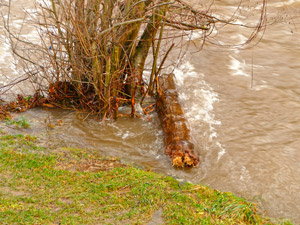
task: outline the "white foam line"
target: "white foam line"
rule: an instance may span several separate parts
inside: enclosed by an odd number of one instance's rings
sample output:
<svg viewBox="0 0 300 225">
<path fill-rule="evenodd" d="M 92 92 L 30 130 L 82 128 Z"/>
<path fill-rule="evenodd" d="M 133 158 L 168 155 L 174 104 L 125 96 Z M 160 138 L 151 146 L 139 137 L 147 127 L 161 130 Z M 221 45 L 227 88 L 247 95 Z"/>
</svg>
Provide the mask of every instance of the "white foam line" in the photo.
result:
<svg viewBox="0 0 300 225">
<path fill-rule="evenodd" d="M 174 75 L 175 73 L 176 80 L 179 85 L 183 85 L 183 83 L 186 78 L 186 77 L 190 77 L 197 76 L 197 73 L 193 70 L 194 68 L 191 64 L 191 63 L 187 61 L 183 64 L 182 64 L 177 68 L 174 71 Z M 204 75 L 199 75 L 202 76 Z"/>
<path fill-rule="evenodd" d="M 249 76 L 251 75 L 245 72 L 246 65 L 247 67 L 245 60 L 242 61 L 242 62 L 238 60 L 232 56 L 230 56 L 230 61 L 229 70 L 230 68 L 233 72 L 232 75 L 239 76 L 251 77 Z"/>
<path fill-rule="evenodd" d="M 209 137 L 210 141 L 213 141 L 219 149 L 218 156 L 218 162 L 226 152 L 225 148 L 221 144 L 217 139 L 218 135 L 214 126 L 217 125 L 221 125 L 221 121 L 215 119 L 215 114 L 213 113 L 214 107 L 215 102 L 219 101 L 218 95 L 209 84 L 205 82 L 204 78 L 204 74 L 200 74 L 196 72 L 194 66 L 188 61 L 183 64 L 174 70 L 175 77 L 178 85 L 183 86 L 185 78 L 192 77 L 197 83 L 197 89 L 193 90 L 193 92 L 185 93 L 180 93 L 180 99 L 184 99 L 185 101 L 191 99 L 195 99 L 192 107 L 188 109 L 186 115 L 189 121 L 193 123 L 199 123 L 204 122 L 208 124 L 209 129 L 210 133 Z"/>
</svg>

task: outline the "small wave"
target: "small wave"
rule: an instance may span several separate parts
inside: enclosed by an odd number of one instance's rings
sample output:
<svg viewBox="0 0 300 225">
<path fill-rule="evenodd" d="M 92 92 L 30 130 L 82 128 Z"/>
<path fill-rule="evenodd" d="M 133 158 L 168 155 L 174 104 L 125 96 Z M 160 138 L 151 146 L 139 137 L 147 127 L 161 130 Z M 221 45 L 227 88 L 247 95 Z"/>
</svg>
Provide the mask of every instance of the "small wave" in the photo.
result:
<svg viewBox="0 0 300 225">
<path fill-rule="evenodd" d="M 218 161 L 226 152 L 225 148 L 222 145 L 217 139 L 218 135 L 215 126 L 220 126 L 222 122 L 215 118 L 214 109 L 214 103 L 219 101 L 218 95 L 208 83 L 204 79 L 204 74 L 196 72 L 194 67 L 191 63 L 187 61 L 174 70 L 174 72 L 178 86 L 180 90 L 179 98 L 182 100 L 184 109 L 186 112 L 186 117 L 190 123 L 191 127 L 197 129 L 198 125 L 203 123 L 207 124 L 209 136 L 209 141 L 214 143 L 217 147 L 219 151 L 218 154 Z"/>
<path fill-rule="evenodd" d="M 268 2 L 269 6 L 276 7 L 281 7 L 291 5 L 295 3 L 299 3 L 300 1 L 300 0 L 288 0 L 286 1 L 275 2 L 273 3 L 269 3 Z"/>
</svg>

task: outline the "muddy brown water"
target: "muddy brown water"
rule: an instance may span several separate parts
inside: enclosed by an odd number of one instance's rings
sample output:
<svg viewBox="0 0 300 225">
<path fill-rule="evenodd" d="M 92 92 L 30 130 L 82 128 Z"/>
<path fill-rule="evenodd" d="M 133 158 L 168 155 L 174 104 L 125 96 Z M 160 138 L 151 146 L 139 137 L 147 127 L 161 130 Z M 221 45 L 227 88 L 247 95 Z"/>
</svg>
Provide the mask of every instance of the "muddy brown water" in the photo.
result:
<svg viewBox="0 0 300 225">
<path fill-rule="evenodd" d="M 268 19 L 270 23 L 278 22 L 268 26 L 262 39 L 255 47 L 247 49 L 231 45 L 245 41 L 250 34 L 251 30 L 236 26 L 225 26 L 209 40 L 227 47 L 221 47 L 208 42 L 200 52 L 195 50 L 202 44 L 195 33 L 191 38 L 193 39 L 185 58 L 175 71 L 181 101 L 190 124 L 192 133 L 200 158 L 200 164 L 197 168 L 186 170 L 173 169 L 164 153 L 163 134 L 156 114 L 151 115 L 152 120 L 123 118 L 115 122 L 107 121 L 104 125 L 98 119 L 88 119 L 84 120 L 75 113 L 58 109 L 33 109 L 23 114 L 33 125 L 26 132 L 40 136 L 45 145 L 72 146 L 96 148 L 104 154 L 120 157 L 125 161 L 188 181 L 203 184 L 225 191 L 229 191 L 258 203 L 267 216 L 289 218 L 300 225 L 300 72 L 300 30 L 299 21 L 300 1 L 271 1 L 268 6 Z M 1 29 L 0 58 L 0 86 L 19 76 L 18 66 L 14 66 L 12 57 Z M 260 3 L 249 11 L 250 0 L 245 2 L 240 11 L 236 12 L 240 16 L 239 20 L 253 25 L 257 19 Z M 211 9 L 217 14 L 226 18 L 234 12 L 238 1 L 215 1 Z M 19 24 L 22 18 L 22 1 L 18 0 L 12 16 Z M 29 36 L 34 34 L 31 27 L 24 31 Z M 12 132 L 21 131 L 1 125 Z M 46 128 L 49 123 L 56 125 L 53 129 Z M 190 1 L 200 6 L 202 1 Z M 5 5 L 0 5 L 3 13 Z M 14 92 L 20 91 L 19 86 Z M 6 4 L 5 0 L 0 4 Z"/>
</svg>

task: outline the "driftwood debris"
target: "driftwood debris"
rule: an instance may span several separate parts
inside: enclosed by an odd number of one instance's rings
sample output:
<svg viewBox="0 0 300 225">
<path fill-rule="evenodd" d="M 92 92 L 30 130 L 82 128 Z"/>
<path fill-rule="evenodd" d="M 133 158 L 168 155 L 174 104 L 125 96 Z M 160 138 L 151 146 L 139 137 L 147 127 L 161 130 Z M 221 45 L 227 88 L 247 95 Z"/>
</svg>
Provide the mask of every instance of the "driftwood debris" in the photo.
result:
<svg viewBox="0 0 300 225">
<path fill-rule="evenodd" d="M 172 161 L 174 167 L 188 167 L 195 166 L 199 163 L 199 158 L 195 155 L 194 150 L 194 145 L 191 141 L 191 137 L 189 131 L 186 120 L 184 117 L 183 111 L 180 104 L 178 100 L 178 94 L 177 92 L 173 74 L 164 74 L 158 78 L 158 90 L 157 107 L 157 111 L 161 121 L 165 136 L 166 149 L 166 153 Z"/>
</svg>

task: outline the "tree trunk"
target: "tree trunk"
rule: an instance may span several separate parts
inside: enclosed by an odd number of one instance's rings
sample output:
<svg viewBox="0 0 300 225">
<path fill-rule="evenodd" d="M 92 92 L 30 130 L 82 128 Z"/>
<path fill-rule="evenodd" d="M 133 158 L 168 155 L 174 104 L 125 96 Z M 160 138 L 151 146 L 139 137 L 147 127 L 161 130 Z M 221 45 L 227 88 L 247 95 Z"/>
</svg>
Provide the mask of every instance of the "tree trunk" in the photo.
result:
<svg viewBox="0 0 300 225">
<path fill-rule="evenodd" d="M 158 78 L 158 87 L 157 110 L 164 131 L 165 137 L 166 149 L 166 153 L 172 161 L 173 166 L 180 167 L 188 167 L 195 166 L 199 163 L 199 158 L 195 155 L 194 150 L 194 144 L 192 143 L 188 128 L 186 119 L 184 117 L 183 111 L 180 104 L 178 100 L 178 93 L 177 93 L 173 74 L 164 74 Z"/>
<path fill-rule="evenodd" d="M 136 91 L 137 85 L 141 85 L 142 81 L 142 76 L 144 69 L 145 62 L 148 55 L 149 50 L 151 46 L 155 40 L 156 34 L 160 27 L 161 27 L 163 18 L 165 15 L 168 9 L 168 5 L 155 8 L 154 12 L 151 17 L 147 24 L 141 37 L 136 47 L 134 56 L 133 56 L 131 65 L 132 65 L 134 70 L 131 79 L 129 79 L 129 89 L 127 90 L 128 94 L 132 96 L 132 93 Z M 170 0 L 165 0 L 164 2 L 168 2 Z"/>
</svg>

